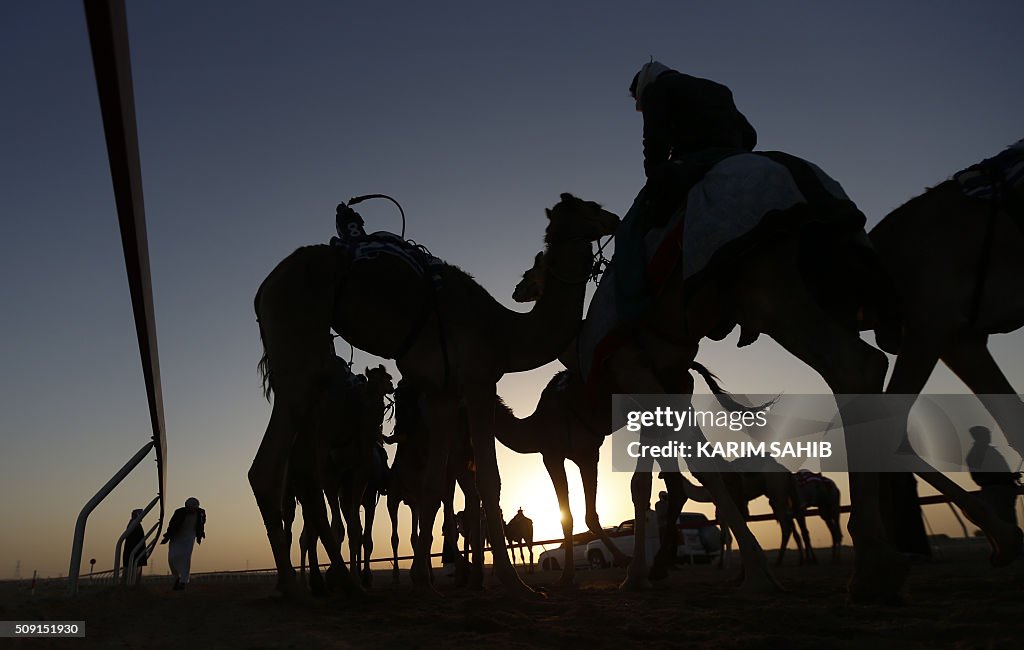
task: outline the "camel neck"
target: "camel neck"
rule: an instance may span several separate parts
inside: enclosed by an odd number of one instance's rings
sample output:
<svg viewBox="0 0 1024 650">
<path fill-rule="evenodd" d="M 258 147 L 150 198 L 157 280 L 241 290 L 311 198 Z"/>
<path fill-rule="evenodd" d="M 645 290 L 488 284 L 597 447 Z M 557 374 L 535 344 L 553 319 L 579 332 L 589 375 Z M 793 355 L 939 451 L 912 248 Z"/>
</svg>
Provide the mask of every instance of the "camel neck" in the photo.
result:
<svg viewBox="0 0 1024 650">
<path fill-rule="evenodd" d="M 536 368 L 555 360 L 564 350 L 567 343 L 576 336 L 581 324 L 586 288 L 593 257 L 591 241 L 576 239 L 571 241 L 551 244 L 546 251 L 545 290 L 530 312 L 515 315 L 510 322 L 511 328 L 505 333 L 509 352 L 509 363 L 508 372 L 518 372 Z"/>
<path fill-rule="evenodd" d="M 546 434 L 542 427 L 538 426 L 537 415 L 537 410 L 525 418 L 517 418 L 509 407 L 502 400 L 497 400 L 495 412 L 495 437 L 501 444 L 519 454 L 537 453 L 541 452 L 541 440 Z"/>
</svg>

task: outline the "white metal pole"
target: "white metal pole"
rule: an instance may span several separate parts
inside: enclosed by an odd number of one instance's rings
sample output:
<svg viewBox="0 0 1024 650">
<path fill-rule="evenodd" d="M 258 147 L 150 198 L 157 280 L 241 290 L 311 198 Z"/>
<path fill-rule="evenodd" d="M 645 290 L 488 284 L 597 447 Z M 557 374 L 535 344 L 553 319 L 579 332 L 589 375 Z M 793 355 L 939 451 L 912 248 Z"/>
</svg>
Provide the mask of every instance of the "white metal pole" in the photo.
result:
<svg viewBox="0 0 1024 650">
<path fill-rule="evenodd" d="M 68 595 L 77 595 L 81 560 L 81 556 L 87 520 L 92 511 L 143 459 L 154 446 L 155 442 L 151 441 L 145 444 L 99 491 L 83 508 L 77 520 L 74 534 L 68 579 Z"/>
</svg>

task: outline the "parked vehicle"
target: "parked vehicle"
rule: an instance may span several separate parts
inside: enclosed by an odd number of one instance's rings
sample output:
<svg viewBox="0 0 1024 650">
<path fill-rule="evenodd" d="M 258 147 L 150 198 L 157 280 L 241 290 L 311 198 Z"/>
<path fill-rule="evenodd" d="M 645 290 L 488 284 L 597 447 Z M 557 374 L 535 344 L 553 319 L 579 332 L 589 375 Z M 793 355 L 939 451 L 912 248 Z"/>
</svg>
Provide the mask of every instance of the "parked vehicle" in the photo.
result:
<svg viewBox="0 0 1024 650">
<path fill-rule="evenodd" d="M 721 532 L 717 526 L 709 522 L 706 516 L 700 513 L 685 512 L 680 514 L 677 523 L 678 537 L 677 560 L 689 562 L 702 561 L 709 561 L 721 552 Z M 634 549 L 634 520 L 630 519 L 621 523 L 609 532 L 612 541 L 624 554 L 631 555 Z M 645 547 L 647 563 L 651 564 L 660 544 L 659 539 L 657 517 L 653 510 L 649 510 L 647 514 L 646 541 Z M 611 565 L 611 555 L 599 539 L 586 544 L 586 559 L 591 568 L 603 568 Z"/>
<path fill-rule="evenodd" d="M 564 543 L 554 548 L 543 551 L 538 557 L 537 563 L 543 571 L 561 571 L 564 558 Z M 586 554 L 587 543 L 597 538 L 593 533 L 587 531 L 573 535 L 573 555 L 576 568 L 585 568 L 589 566 Z M 605 533 L 610 533 L 614 528 L 605 528 Z"/>
<path fill-rule="evenodd" d="M 543 551 L 538 557 L 538 564 L 542 571 L 560 571 L 562 568 L 562 563 L 564 559 L 564 543 L 555 548 Z M 583 568 L 588 566 L 588 562 L 586 556 L 586 544 L 574 544 L 573 549 L 573 557 L 576 568 Z"/>
</svg>

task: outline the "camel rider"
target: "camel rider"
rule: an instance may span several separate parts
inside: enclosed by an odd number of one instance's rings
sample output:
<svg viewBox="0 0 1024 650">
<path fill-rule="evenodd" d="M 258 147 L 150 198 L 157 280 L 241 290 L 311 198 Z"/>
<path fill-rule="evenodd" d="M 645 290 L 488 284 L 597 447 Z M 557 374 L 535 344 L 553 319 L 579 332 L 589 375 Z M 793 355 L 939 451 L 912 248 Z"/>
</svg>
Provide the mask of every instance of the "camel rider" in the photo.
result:
<svg viewBox="0 0 1024 650">
<path fill-rule="evenodd" d="M 642 317 L 651 304 L 644 277 L 645 261 L 644 237 L 651 228 L 665 225 L 681 204 L 692 186 L 696 184 L 710 168 L 725 157 L 753 150 L 757 141 L 756 131 L 735 105 L 730 89 L 716 82 L 684 74 L 653 60 L 644 65 L 632 79 L 629 90 L 637 111 L 643 114 L 643 137 L 644 169 L 647 183 L 623 221 L 616 235 L 616 292 L 619 312 L 625 321 Z"/>
<path fill-rule="evenodd" d="M 735 105 L 730 89 L 716 82 L 680 73 L 652 60 L 643 66 L 630 83 L 629 90 L 637 111 L 643 114 L 643 152 L 651 225 L 658 225 L 667 221 L 689 189 L 715 162 L 732 153 L 754 150 L 757 140 L 756 131 Z"/>
<path fill-rule="evenodd" d="M 364 221 L 361 216 L 353 209 L 343 203 L 337 206 L 336 217 L 336 224 L 337 238 L 343 241 L 349 241 L 365 237 Z M 336 243 L 332 237 L 332 244 Z"/>
</svg>

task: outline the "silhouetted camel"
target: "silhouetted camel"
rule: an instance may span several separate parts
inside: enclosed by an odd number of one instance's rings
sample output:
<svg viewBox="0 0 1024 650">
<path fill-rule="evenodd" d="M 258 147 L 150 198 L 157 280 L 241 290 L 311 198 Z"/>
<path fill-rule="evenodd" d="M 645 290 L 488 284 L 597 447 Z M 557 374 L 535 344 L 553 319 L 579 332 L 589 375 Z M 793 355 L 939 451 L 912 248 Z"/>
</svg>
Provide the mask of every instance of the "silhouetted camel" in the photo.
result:
<svg viewBox="0 0 1024 650">
<path fill-rule="evenodd" d="M 729 490 L 732 499 L 737 505 L 745 518 L 749 516 L 749 502 L 761 496 L 767 497 L 772 513 L 779 524 L 782 537 L 776 563 L 780 566 L 791 534 L 798 548 L 799 563 L 803 564 L 805 560 L 814 562 L 807 529 L 795 480 L 788 471 L 740 472 L 723 472 L 723 478 Z M 684 490 L 687 498 L 699 502 L 713 502 L 710 492 L 706 487 L 696 485 L 684 479 Z M 723 548 L 719 558 L 719 568 L 724 567 L 731 549 L 732 533 L 719 517 L 719 524 L 722 534 Z M 795 518 L 800 531 L 794 531 L 793 522 Z"/>
<path fill-rule="evenodd" d="M 500 487 L 493 437 L 494 386 L 504 373 L 528 370 L 552 361 L 574 335 L 584 308 L 585 282 L 592 266 L 592 241 L 614 232 L 618 218 L 595 204 L 566 195 L 548 212 L 547 253 L 555 270 L 544 297 L 530 313 L 516 313 L 503 307 L 465 273 L 449 265 L 417 270 L 401 256 L 384 254 L 352 259 L 341 246 L 313 246 L 301 248 L 281 262 L 264 281 L 257 295 L 256 308 L 265 355 L 263 366 L 276 394 L 271 420 L 248 475 L 265 524 L 279 574 L 278 587 L 287 593 L 295 580 L 284 543 L 281 509 L 288 455 L 320 397 L 331 327 L 352 345 L 377 356 L 395 359 L 403 378 L 415 380 L 429 395 L 428 417 L 432 429 L 443 431 L 453 426 L 459 406 L 466 410 L 477 468 L 477 482 L 485 510 L 499 511 Z M 430 448 L 418 516 L 422 520 L 411 575 L 422 584 L 429 583 L 431 526 L 444 493 L 446 449 Z M 533 595 L 508 562 L 500 517 L 490 517 L 489 523 L 498 576 L 509 591 Z"/>
<path fill-rule="evenodd" d="M 843 536 L 840 521 L 840 491 L 834 481 L 824 475 L 805 470 L 800 470 L 794 474 L 803 507 L 816 507 L 819 515 L 826 525 L 830 533 L 832 544 L 832 562 L 839 562 L 841 545 Z M 809 538 L 805 538 L 806 544 L 810 547 Z"/>
<path fill-rule="evenodd" d="M 610 539 L 601 525 L 596 506 L 599 452 L 605 437 L 613 432 L 611 393 L 600 394 L 601 404 L 597 405 L 593 395 L 588 394 L 578 371 L 566 370 L 555 374 L 544 389 L 533 413 L 518 419 L 500 398 L 496 414 L 496 438 L 506 447 L 521 454 L 540 453 L 553 484 L 560 509 L 562 520 L 564 556 L 560 583 L 571 584 L 575 573 L 573 523 L 564 464 L 566 459 L 572 460 L 579 469 L 583 486 L 586 510 L 585 521 L 588 529 L 600 539 L 613 558 L 613 566 L 625 566 L 631 560 Z M 535 255 L 533 267 L 525 272 L 513 292 L 513 299 L 519 302 L 535 302 L 543 293 L 546 273 L 544 252 Z M 740 408 L 718 384 L 715 375 L 702 365 L 695 362 L 689 367 L 699 373 L 726 409 Z M 576 344 L 574 339 L 559 358 L 568 367 L 573 367 Z M 670 516 L 677 516 L 683 505 L 679 500 Z M 675 563 L 674 548 L 671 553 L 665 552 L 662 556 Z M 671 490 L 675 484 L 670 477 L 667 481 Z M 685 495 L 672 495 L 683 500 Z"/>
<path fill-rule="evenodd" d="M 975 198 L 965 194 L 957 180 L 947 180 L 917 196 L 887 215 L 870 233 L 870 239 L 893 284 L 875 318 L 865 324 L 875 329 L 877 344 L 885 351 L 898 354 L 886 393 L 908 396 L 903 409 L 908 413 L 940 358 L 979 398 L 1006 435 L 1011 448 L 1024 455 L 1024 406 L 986 346 L 990 335 L 1015 331 L 1024 325 L 1024 292 L 1019 291 L 1024 272 L 1024 186 L 1008 184 L 996 166 L 985 160 L 980 170 L 996 188 L 993 198 Z M 968 518 L 984 530 L 994 548 L 992 563 L 1007 564 L 1020 553 L 1022 538 L 1021 530 L 1005 525 L 984 504 L 957 500 Z M 945 493 L 935 482 L 945 478 L 937 473 L 920 476 Z"/>
<path fill-rule="evenodd" d="M 662 369 L 685 367 L 696 355 L 702 338 L 721 339 L 738 324 L 741 328 L 741 344 L 750 343 L 764 332 L 819 373 L 836 395 L 882 393 L 887 364 L 884 354 L 859 338 L 859 316 L 868 312 L 879 290 L 870 252 L 862 246 L 865 218 L 850 200 L 833 194 L 839 186 L 810 164 L 782 153 L 768 152 L 734 156 L 727 161 L 750 163 L 742 181 L 745 186 L 775 186 L 781 165 L 802 187 L 804 196 L 811 198 L 765 220 L 745 242 L 749 245 L 711 259 L 711 264 L 687 283 L 679 268 L 665 270 L 654 306 L 641 327 L 632 328 L 621 345 L 596 370 L 594 380 L 603 383 L 602 391 L 634 394 L 691 393 L 693 385 L 667 387 L 659 375 Z M 854 600 L 887 600 L 899 598 L 908 570 L 908 561 L 888 542 L 880 513 L 879 475 L 870 473 L 850 473 L 852 511 L 850 529 L 855 545 L 856 559 L 849 589 Z M 650 505 L 652 459 L 641 459 L 631 485 L 637 524 L 636 545 L 624 588 L 646 584 L 644 516 Z M 1011 556 L 1017 553 L 1020 538 L 1011 538 L 978 501 L 944 475 L 924 472 L 923 478 L 967 511 L 971 511 L 997 545 Z M 756 590 L 775 591 L 778 587 L 768 572 L 763 552 L 752 535 L 738 537 L 745 568 L 745 584 Z M 702 480 L 715 496 L 723 521 L 735 531 L 744 522 L 741 514 L 728 497 L 720 475 Z M 869 405 L 844 398 L 836 401 L 844 422 L 875 421 Z"/>
<path fill-rule="evenodd" d="M 310 570 L 309 585 L 314 594 L 324 594 L 325 586 L 320 572 L 316 542 L 321 540 L 331 559 L 333 569 L 340 555 L 340 545 L 346 535 L 341 512 L 347 507 L 339 501 L 340 495 L 358 490 L 358 499 L 362 501 L 364 488 L 376 465 L 375 449 L 379 449 L 380 429 L 384 411 L 383 397 L 393 391 L 390 374 L 381 366 L 373 369 L 367 368 L 364 375 L 354 375 L 343 360 L 334 356 L 334 368 L 323 403 L 318 411 L 314 435 L 300 437 L 292 449 L 289 465 L 286 496 L 283 505 L 283 519 L 286 541 L 290 547 L 295 498 L 303 505 L 303 528 L 299 538 L 301 568 L 305 569 L 307 556 Z M 359 576 L 359 550 L 364 542 L 358 520 L 358 502 L 353 513 L 348 505 L 350 557 L 353 564 L 352 571 Z M 318 530 L 316 516 L 323 511 L 322 523 L 326 524 L 326 511 L 322 510 L 325 495 L 333 517 L 326 530 Z M 367 520 L 372 522 L 372 513 Z"/>
<path fill-rule="evenodd" d="M 529 550 L 529 554 L 530 560 L 527 566 L 527 572 L 532 574 L 534 565 L 533 542 L 533 521 L 524 515 L 522 508 L 519 508 L 517 514 L 505 524 L 505 535 L 510 545 L 514 543 L 524 544 Z M 523 564 L 526 564 L 522 544 L 519 548 L 520 559 Z M 515 549 L 511 549 L 512 560 L 515 565 Z"/>
</svg>

